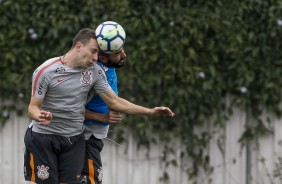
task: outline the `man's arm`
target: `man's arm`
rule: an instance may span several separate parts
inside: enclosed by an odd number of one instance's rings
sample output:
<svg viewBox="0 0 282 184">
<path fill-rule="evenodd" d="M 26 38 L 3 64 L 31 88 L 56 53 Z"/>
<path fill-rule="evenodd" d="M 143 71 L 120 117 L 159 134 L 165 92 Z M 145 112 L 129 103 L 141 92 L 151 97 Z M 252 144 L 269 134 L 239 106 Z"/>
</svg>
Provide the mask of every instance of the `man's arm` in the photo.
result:
<svg viewBox="0 0 282 184">
<path fill-rule="evenodd" d="M 87 120 L 98 121 L 110 124 L 115 124 L 121 122 L 122 118 L 121 114 L 118 112 L 117 112 L 110 110 L 108 114 L 105 114 L 94 112 L 90 110 L 86 109 L 85 112 L 85 119 Z"/>
<path fill-rule="evenodd" d="M 112 89 L 109 89 L 107 92 L 101 93 L 99 95 L 107 105 L 109 108 L 115 110 L 113 111 L 121 112 L 127 114 L 146 115 L 166 115 L 172 117 L 175 115 L 168 107 L 156 107 L 152 109 L 137 105 L 130 102 L 124 99 L 117 96 Z"/>
<path fill-rule="evenodd" d="M 39 124 L 46 125 L 50 124 L 52 119 L 52 114 L 50 112 L 46 111 L 40 110 L 40 107 L 43 102 L 43 100 L 38 98 L 32 97 L 31 96 L 31 100 L 28 109 L 28 114 L 30 118 L 39 122 Z"/>
</svg>

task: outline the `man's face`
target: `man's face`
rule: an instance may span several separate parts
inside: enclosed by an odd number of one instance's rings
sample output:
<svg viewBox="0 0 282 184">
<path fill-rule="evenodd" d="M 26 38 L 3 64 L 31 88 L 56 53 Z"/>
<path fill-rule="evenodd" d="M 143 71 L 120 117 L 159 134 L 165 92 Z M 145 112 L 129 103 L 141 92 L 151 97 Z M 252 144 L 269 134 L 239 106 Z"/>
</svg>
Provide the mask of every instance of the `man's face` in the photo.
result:
<svg viewBox="0 0 282 184">
<path fill-rule="evenodd" d="M 98 45 L 96 40 L 95 39 L 91 39 L 86 45 L 79 43 L 79 50 L 78 54 L 80 63 L 79 62 L 80 67 L 84 68 L 88 68 L 90 67 L 97 61 L 98 57 Z"/>
<path fill-rule="evenodd" d="M 123 48 L 119 51 L 119 52 L 107 55 L 106 57 L 105 55 L 105 59 L 106 60 L 102 61 L 105 66 L 110 67 L 119 68 L 123 66 L 124 66 L 126 55 L 126 54 Z"/>
</svg>

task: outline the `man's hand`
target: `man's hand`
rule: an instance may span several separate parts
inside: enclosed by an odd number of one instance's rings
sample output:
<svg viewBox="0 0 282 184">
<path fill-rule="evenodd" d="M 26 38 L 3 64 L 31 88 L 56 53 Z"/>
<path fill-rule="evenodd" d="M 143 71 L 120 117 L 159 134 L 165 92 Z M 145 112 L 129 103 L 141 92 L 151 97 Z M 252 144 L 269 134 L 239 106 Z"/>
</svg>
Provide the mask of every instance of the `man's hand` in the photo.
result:
<svg viewBox="0 0 282 184">
<path fill-rule="evenodd" d="M 152 116 L 153 115 L 165 115 L 171 117 L 173 117 L 175 114 L 167 107 L 160 106 L 162 107 L 157 107 L 153 108 Z"/>
<path fill-rule="evenodd" d="M 42 125 L 48 125 L 50 124 L 52 119 L 52 116 L 51 112 L 46 111 L 42 111 L 41 109 L 39 117 L 39 124 Z"/>
<path fill-rule="evenodd" d="M 112 124 L 117 124 L 121 122 L 122 118 L 122 117 L 121 113 L 114 111 L 110 110 L 106 117 L 107 117 L 107 123 Z"/>
</svg>

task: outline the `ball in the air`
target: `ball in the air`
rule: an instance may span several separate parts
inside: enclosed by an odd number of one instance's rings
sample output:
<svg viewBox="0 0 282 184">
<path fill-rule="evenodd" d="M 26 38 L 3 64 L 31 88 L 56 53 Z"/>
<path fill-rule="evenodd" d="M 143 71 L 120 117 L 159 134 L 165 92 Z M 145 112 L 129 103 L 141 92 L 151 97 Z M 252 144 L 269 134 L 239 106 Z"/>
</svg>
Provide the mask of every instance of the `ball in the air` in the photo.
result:
<svg viewBox="0 0 282 184">
<path fill-rule="evenodd" d="M 107 21 L 102 23 L 96 28 L 95 32 L 100 50 L 105 53 L 115 53 L 119 51 L 123 46 L 125 42 L 126 34 L 122 26 L 118 23 L 111 21 Z"/>
</svg>

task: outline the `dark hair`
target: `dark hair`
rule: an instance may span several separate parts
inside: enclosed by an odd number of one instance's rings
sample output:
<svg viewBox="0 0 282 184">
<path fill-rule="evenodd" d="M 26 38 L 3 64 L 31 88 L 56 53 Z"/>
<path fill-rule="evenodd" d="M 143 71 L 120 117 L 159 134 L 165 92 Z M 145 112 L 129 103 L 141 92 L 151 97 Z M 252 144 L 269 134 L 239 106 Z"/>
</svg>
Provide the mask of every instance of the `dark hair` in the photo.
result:
<svg viewBox="0 0 282 184">
<path fill-rule="evenodd" d="M 77 42 L 81 42 L 84 46 L 85 45 L 92 39 L 96 39 L 96 37 L 95 30 L 88 28 L 84 28 L 80 30 L 77 34 L 73 40 L 72 48 L 75 47 L 75 46 Z"/>
</svg>

